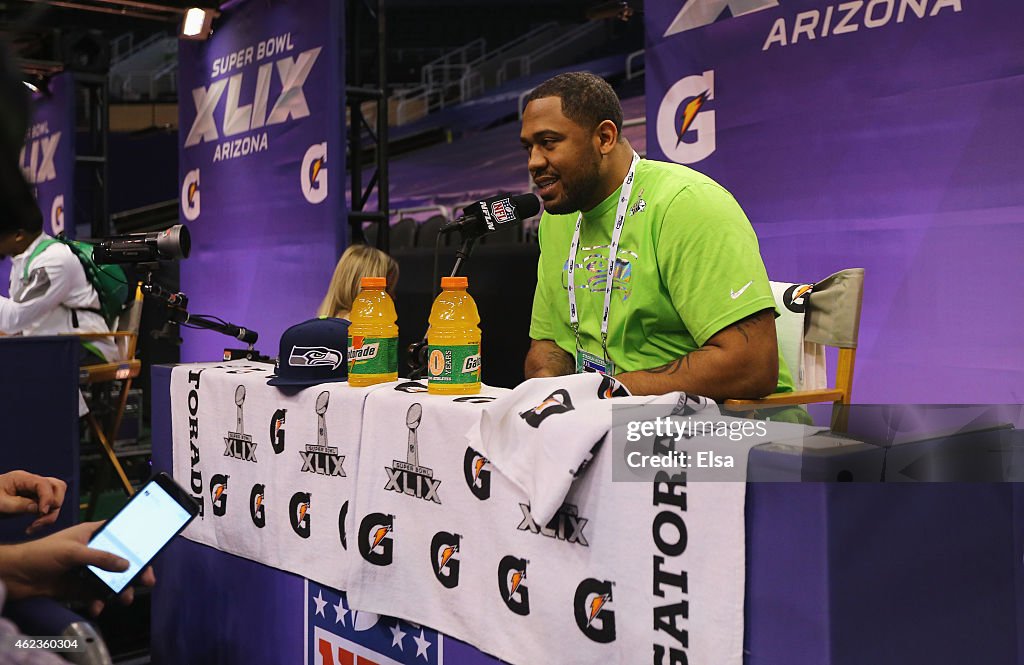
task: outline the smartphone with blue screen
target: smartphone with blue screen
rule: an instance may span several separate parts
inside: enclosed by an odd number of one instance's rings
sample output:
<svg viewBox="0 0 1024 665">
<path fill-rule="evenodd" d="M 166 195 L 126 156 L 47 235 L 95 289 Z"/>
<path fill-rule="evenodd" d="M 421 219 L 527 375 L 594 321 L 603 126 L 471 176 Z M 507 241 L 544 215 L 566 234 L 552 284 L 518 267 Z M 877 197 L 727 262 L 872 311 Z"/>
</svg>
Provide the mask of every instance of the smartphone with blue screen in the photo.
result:
<svg viewBox="0 0 1024 665">
<path fill-rule="evenodd" d="M 122 572 L 109 572 L 94 566 L 87 566 L 87 571 L 114 594 L 119 594 L 138 576 L 171 539 L 183 530 L 197 514 L 199 509 L 197 505 L 184 489 L 165 473 L 159 473 L 148 482 L 110 519 L 94 534 L 88 543 L 89 547 L 113 553 L 129 561 L 130 567 Z"/>
</svg>

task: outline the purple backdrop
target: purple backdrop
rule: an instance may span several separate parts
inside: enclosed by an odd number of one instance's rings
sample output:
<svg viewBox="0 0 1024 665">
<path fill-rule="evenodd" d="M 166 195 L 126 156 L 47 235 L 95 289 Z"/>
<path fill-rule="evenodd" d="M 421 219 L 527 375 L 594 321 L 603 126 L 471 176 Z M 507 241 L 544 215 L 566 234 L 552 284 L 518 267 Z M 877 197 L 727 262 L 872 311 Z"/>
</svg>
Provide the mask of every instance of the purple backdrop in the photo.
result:
<svg viewBox="0 0 1024 665">
<path fill-rule="evenodd" d="M 854 390 L 857 402 L 1018 402 L 1024 399 L 1024 346 L 1019 331 L 1024 321 L 1024 292 L 1017 288 L 1024 237 L 1024 135 L 1018 126 L 1024 102 L 1024 50 L 1020 49 L 1019 26 L 1024 24 L 1024 5 L 1013 0 L 874 0 L 862 4 L 810 0 L 718 0 L 703 2 L 660 1 L 646 3 L 648 153 L 653 158 L 679 160 L 716 178 L 736 195 L 755 225 L 770 276 L 783 281 L 808 281 L 849 266 L 866 268 L 864 308 Z M 680 140 L 688 106 L 697 113 Z"/>
<path fill-rule="evenodd" d="M 20 158 L 21 169 L 32 188 L 42 213 L 44 231 L 52 236 L 63 231 L 68 237 L 75 238 L 74 195 L 75 147 L 74 82 L 70 72 L 51 77 L 48 83 L 48 93 L 33 93 L 30 124 Z M 0 261 L 0 295 L 8 295 L 10 261 Z"/>
<path fill-rule="evenodd" d="M 189 226 L 193 240 L 193 255 L 181 265 L 181 286 L 190 298 L 189 312 L 214 315 L 260 332 L 260 350 L 276 356 L 279 337 L 286 327 L 314 316 L 345 240 L 343 109 L 343 8 L 341 0 L 274 1 L 237 3 L 216 21 L 214 35 L 206 42 L 179 42 L 181 221 Z M 224 348 L 242 345 L 210 331 L 183 331 L 182 361 L 219 359 Z"/>
</svg>

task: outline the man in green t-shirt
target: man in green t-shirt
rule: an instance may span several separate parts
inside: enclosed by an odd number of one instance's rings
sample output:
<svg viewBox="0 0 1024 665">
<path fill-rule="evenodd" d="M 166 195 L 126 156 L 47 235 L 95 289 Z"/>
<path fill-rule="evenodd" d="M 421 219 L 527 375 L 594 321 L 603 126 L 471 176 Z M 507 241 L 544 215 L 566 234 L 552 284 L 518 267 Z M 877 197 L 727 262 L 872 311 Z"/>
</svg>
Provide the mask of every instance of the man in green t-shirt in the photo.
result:
<svg viewBox="0 0 1024 665">
<path fill-rule="evenodd" d="M 613 374 L 635 394 L 658 394 L 679 390 L 719 399 L 760 397 L 773 392 L 792 390 L 792 381 L 778 350 L 774 323 L 775 305 L 752 226 L 731 194 L 711 179 L 684 166 L 639 159 L 621 134 L 622 110 L 617 96 L 603 78 L 579 72 L 558 75 L 537 87 L 527 99 L 520 139 L 529 156 L 528 166 L 545 208 L 539 230 L 541 251 L 530 333 L 532 340 L 525 367 L 526 378 L 561 375 L 593 368 Z"/>
</svg>

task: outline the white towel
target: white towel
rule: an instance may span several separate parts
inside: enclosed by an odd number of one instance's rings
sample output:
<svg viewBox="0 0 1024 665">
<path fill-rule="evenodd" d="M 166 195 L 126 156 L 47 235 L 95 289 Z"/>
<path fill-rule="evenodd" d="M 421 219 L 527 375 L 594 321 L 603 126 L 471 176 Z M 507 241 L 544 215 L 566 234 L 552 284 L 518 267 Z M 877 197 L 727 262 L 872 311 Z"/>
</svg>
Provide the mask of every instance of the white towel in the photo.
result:
<svg viewBox="0 0 1024 665">
<path fill-rule="evenodd" d="M 341 527 L 354 496 L 355 462 L 358 458 L 364 398 L 376 388 L 352 388 L 344 383 L 332 383 L 286 392 L 265 384 L 274 367 L 240 361 L 177 366 L 172 372 L 172 428 L 174 444 L 173 476 L 202 502 L 204 513 L 183 532 L 189 539 L 339 588 L 345 588 L 348 556 L 345 532 Z"/>
<path fill-rule="evenodd" d="M 662 404 L 669 408 L 688 397 L 681 393 L 671 393 L 659 396 L 631 397 L 624 386 L 609 376 L 593 373 L 585 373 L 557 377 L 530 379 L 497 401 L 484 406 L 482 418 L 465 434 L 470 446 L 478 450 L 528 497 L 538 520 L 545 523 L 555 515 L 575 478 L 582 473 L 612 427 L 612 405 Z M 694 409 L 714 408 L 714 401 L 692 396 L 689 403 Z"/>
<path fill-rule="evenodd" d="M 508 392 L 489 404 L 463 404 L 456 412 L 450 398 L 379 391 L 368 396 L 365 412 L 365 440 L 378 443 L 363 449 L 359 465 L 358 512 L 365 555 L 353 559 L 348 599 L 352 607 L 426 624 L 516 665 L 555 662 L 566 665 L 636 662 L 639 655 L 662 652 L 661 662 L 685 662 L 678 654 L 687 653 L 691 662 L 739 665 L 742 661 L 744 559 L 743 542 L 743 485 L 694 487 L 611 482 L 612 447 L 604 445 L 548 521 L 538 517 L 526 495 L 487 460 L 458 442 L 458 433 L 487 410 L 512 397 Z M 432 492 L 418 491 L 420 482 L 409 483 L 411 494 L 388 489 L 395 469 L 417 468 L 433 482 Z M 409 429 L 416 429 L 416 460 L 409 460 Z M 662 397 L 664 416 L 674 408 L 680 396 Z M 574 379 L 572 396 L 578 392 L 580 380 Z"/>
</svg>

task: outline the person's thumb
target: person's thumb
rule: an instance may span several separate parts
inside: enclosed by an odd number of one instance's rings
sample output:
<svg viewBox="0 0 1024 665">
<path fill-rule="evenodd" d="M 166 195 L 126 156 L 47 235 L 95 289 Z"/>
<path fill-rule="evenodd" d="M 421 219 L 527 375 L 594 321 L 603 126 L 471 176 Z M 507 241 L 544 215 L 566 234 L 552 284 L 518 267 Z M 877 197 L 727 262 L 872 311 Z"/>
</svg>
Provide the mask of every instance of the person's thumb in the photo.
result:
<svg viewBox="0 0 1024 665">
<path fill-rule="evenodd" d="M 88 566 L 94 566 L 112 572 L 122 572 L 127 569 L 130 565 L 128 561 L 112 553 L 97 549 L 87 547 L 83 545 L 78 545 L 74 554 L 79 565 Z"/>
</svg>

